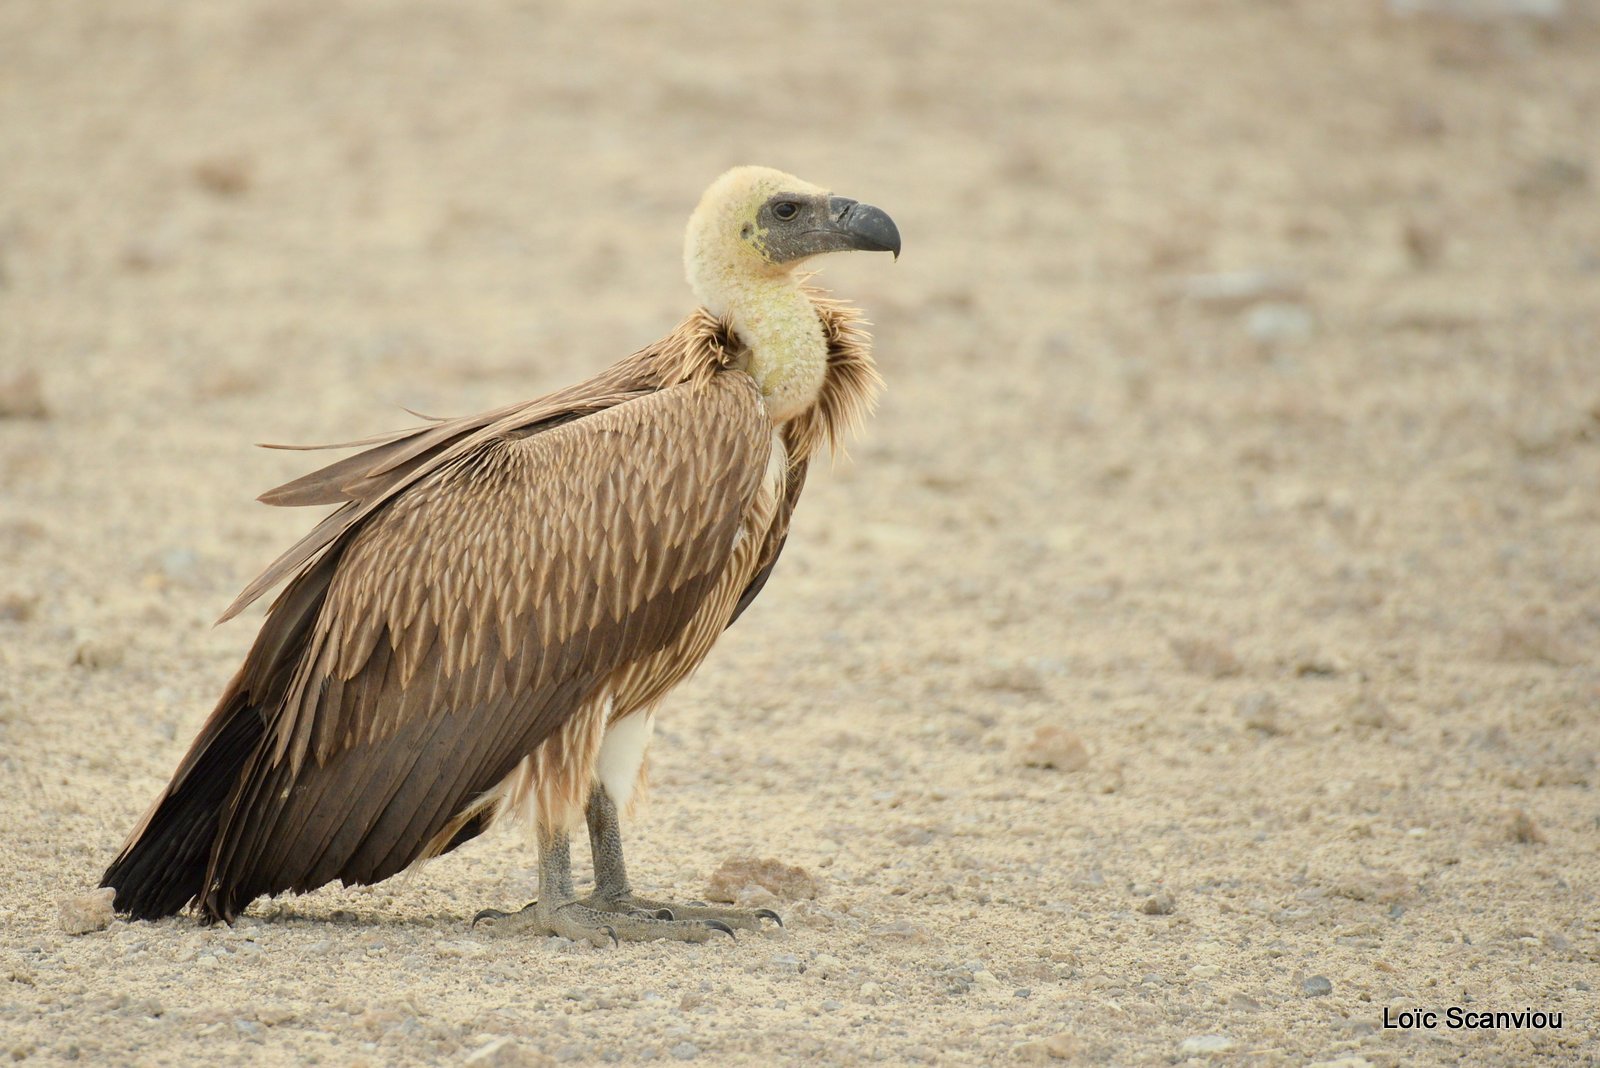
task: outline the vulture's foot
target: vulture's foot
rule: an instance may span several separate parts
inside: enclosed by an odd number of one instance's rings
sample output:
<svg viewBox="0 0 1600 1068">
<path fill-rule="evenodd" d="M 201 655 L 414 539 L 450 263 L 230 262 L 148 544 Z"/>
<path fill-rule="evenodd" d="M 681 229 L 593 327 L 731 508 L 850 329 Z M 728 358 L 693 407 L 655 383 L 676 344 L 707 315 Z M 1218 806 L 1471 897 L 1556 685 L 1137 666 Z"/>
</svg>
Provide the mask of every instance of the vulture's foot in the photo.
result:
<svg viewBox="0 0 1600 1068">
<path fill-rule="evenodd" d="M 504 934 L 556 935 L 575 941 L 587 941 L 596 946 L 615 944 L 619 940 L 614 927 L 587 909 L 580 910 L 574 903 L 554 908 L 542 908 L 540 901 L 533 901 L 513 914 L 494 909 L 485 909 L 476 914 L 473 920 L 474 928 L 481 922 L 488 922 L 491 933 Z"/>
<path fill-rule="evenodd" d="M 770 920 L 780 927 L 784 926 L 781 916 L 769 908 L 750 910 L 716 907 L 698 901 L 685 904 L 670 903 L 641 897 L 632 893 L 610 894 L 599 890 L 580 901 L 582 905 L 602 913 L 625 914 L 671 920 L 719 923 L 736 930 L 762 930 L 762 920 Z"/>
<path fill-rule="evenodd" d="M 598 946 L 628 941 L 671 940 L 695 943 L 708 941 L 719 933 L 734 938 L 734 931 L 729 925 L 715 918 L 681 919 L 661 915 L 659 911 L 605 911 L 591 907 L 586 902 L 576 901 L 545 910 L 536 900 L 513 914 L 491 909 L 482 910 L 474 917 L 473 924 L 489 921 L 491 930 L 501 934 L 524 933 L 538 935 L 553 935 Z"/>
<path fill-rule="evenodd" d="M 591 910 L 620 917 L 632 917 L 648 923 L 672 922 L 705 924 L 716 930 L 762 930 L 762 920 L 771 920 L 781 928 L 784 922 L 777 913 L 769 909 L 746 910 L 716 907 L 698 901 L 683 905 L 640 897 L 632 892 L 624 863 L 617 809 L 605 785 L 597 784 L 591 792 L 586 813 L 595 868 L 595 891 L 579 902 Z"/>
</svg>

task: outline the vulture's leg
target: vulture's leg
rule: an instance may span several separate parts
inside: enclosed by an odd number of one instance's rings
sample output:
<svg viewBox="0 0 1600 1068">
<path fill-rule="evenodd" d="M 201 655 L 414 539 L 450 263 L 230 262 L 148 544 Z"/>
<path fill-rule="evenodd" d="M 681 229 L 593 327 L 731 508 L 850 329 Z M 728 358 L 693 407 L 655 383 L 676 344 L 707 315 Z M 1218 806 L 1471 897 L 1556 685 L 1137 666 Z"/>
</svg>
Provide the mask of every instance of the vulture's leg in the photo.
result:
<svg viewBox="0 0 1600 1068">
<path fill-rule="evenodd" d="M 595 870 L 595 891 L 580 902 L 592 910 L 617 916 L 643 918 L 656 921 L 698 922 L 722 928 L 760 929 L 762 919 L 769 919 L 782 926 L 780 915 L 770 909 L 748 910 L 717 908 L 698 901 L 683 906 L 635 896 L 627 876 L 615 803 L 604 785 L 597 783 L 591 793 L 586 812 Z"/>
<path fill-rule="evenodd" d="M 689 942 L 704 942 L 719 932 L 733 936 L 729 926 L 712 920 L 664 918 L 654 913 L 610 912 L 600 910 L 576 899 L 570 871 L 570 842 L 565 831 L 541 835 L 539 843 L 539 897 L 514 914 L 486 908 L 474 917 L 473 924 L 489 919 L 499 930 L 558 936 L 597 945 L 624 940 L 672 939 Z"/>
</svg>

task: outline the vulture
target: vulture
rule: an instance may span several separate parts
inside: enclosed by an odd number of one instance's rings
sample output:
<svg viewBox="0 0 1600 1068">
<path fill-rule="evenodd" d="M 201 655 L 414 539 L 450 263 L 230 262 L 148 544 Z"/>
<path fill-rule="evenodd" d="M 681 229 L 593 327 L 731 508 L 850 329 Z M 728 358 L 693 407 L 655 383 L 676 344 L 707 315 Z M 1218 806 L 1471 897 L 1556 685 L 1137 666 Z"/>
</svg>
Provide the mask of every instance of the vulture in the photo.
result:
<svg viewBox="0 0 1600 1068">
<path fill-rule="evenodd" d="M 869 410 L 881 385 L 858 312 L 810 287 L 802 266 L 820 254 L 848 250 L 900 252 L 900 233 L 886 213 L 767 167 L 737 167 L 716 179 L 688 221 L 684 267 L 700 306 L 665 337 L 581 383 L 532 401 L 330 447 L 363 450 L 261 495 L 270 506 L 338 506 L 246 587 L 221 618 L 225 621 L 286 579 L 245 659 L 166 786 L 102 877 L 120 914 L 154 920 L 194 905 L 204 922 L 232 921 L 258 896 L 378 882 L 455 848 L 504 818 L 526 822 L 538 847 L 538 899 L 513 914 L 487 908 L 474 919 L 579 940 L 704 939 L 781 920 L 775 912 L 650 901 L 631 890 L 618 825 L 641 776 L 656 709 L 762 590 L 783 548 L 810 462 L 839 443 Z M 569 842 L 581 822 L 588 826 L 594 867 L 594 891 L 578 898 L 570 875 Z"/>
</svg>

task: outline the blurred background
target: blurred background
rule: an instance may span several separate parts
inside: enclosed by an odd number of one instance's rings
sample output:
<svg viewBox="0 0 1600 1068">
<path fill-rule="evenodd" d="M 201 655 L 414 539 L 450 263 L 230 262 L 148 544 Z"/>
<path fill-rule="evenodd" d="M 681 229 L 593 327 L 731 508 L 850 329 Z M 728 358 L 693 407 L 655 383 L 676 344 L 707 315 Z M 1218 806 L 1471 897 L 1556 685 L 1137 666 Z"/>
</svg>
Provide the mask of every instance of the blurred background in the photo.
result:
<svg viewBox="0 0 1600 1068">
<path fill-rule="evenodd" d="M 1359 1029 L 1382 1001 L 1454 985 L 1490 1002 L 1558 1004 L 1594 957 L 1594 798 L 1600 688 L 1600 7 L 1584 0 L 1202 0 L 758 5 L 540 2 L 11 2 L 0 6 L 0 759 L 10 899 L 0 918 L 28 932 L 50 927 L 54 888 L 90 884 L 173 764 L 251 638 L 252 623 L 209 628 L 230 597 L 313 518 L 251 503 L 319 458 L 249 449 L 250 441 L 343 441 L 412 422 L 398 407 L 448 416 L 531 397 L 587 375 L 668 331 L 692 306 L 680 263 L 682 226 L 705 184 L 732 164 L 773 165 L 889 211 L 905 236 L 902 259 L 838 257 L 818 281 L 866 309 L 890 390 L 847 461 L 814 478 L 774 584 L 679 699 L 657 747 L 659 798 L 637 863 L 688 881 L 782 824 L 789 860 L 822 871 L 875 918 L 923 934 L 857 948 L 864 1048 L 911 1059 L 922 1040 L 882 1021 L 936 1010 L 955 1060 L 1050 1040 L 1064 1014 L 1084 1013 L 1078 1049 L 1161 1059 L 1201 1029 L 1299 1055 L 1380 1040 Z M 429 875 L 420 900 L 448 917 L 504 898 L 527 862 L 499 843 Z M 999 1012 L 941 1000 L 981 971 L 1004 986 L 1052 991 Z M 760 1025 L 847 1061 L 826 1028 L 777 1018 Z M 1186 948 L 1211 938 L 1242 950 L 1197 980 Z M 1550 1048 L 1484 1037 L 1473 1055 L 1516 1063 Z M 465 1010 L 441 1022 L 440 1057 L 481 1031 Z M 82 941 L 39 951 L 64 968 L 98 961 Z M 838 941 L 851 922 L 815 918 L 794 937 Z M 772 747 L 754 771 L 729 715 Z M 1333 996 L 1308 1003 L 1297 983 L 1331 975 Z M 1141 1004 L 1133 1032 L 1094 1007 Z M 1062 904 L 1042 935 L 1035 905 Z"/>
</svg>

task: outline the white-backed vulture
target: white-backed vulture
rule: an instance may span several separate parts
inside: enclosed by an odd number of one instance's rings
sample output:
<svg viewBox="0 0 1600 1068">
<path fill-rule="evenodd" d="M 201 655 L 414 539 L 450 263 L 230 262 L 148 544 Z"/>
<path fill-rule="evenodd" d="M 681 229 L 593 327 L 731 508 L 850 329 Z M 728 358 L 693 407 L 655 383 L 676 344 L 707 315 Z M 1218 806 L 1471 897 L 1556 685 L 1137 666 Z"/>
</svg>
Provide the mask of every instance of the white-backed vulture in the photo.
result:
<svg viewBox="0 0 1600 1068">
<path fill-rule="evenodd" d="M 810 461 L 865 415 L 880 384 L 857 313 L 805 286 L 796 267 L 819 254 L 850 249 L 900 252 L 899 231 L 884 212 L 765 167 L 730 170 L 709 187 L 689 222 L 684 262 L 700 307 L 667 336 L 581 384 L 526 403 L 368 439 L 364 450 L 262 495 L 269 505 L 339 506 L 240 593 L 224 620 L 287 578 L 251 649 L 170 781 L 103 876 L 120 913 L 154 919 L 196 904 L 204 919 L 232 921 L 254 898 L 329 884 L 372 884 L 471 839 L 502 816 L 532 820 L 539 849 L 539 897 L 512 924 L 572 938 L 701 939 L 777 915 L 646 901 L 630 891 L 616 816 L 635 789 L 658 701 L 701 662 L 716 639 L 760 592 L 782 549 Z M 595 892 L 577 900 L 569 873 L 569 834 L 586 819 L 594 850 Z"/>
</svg>

